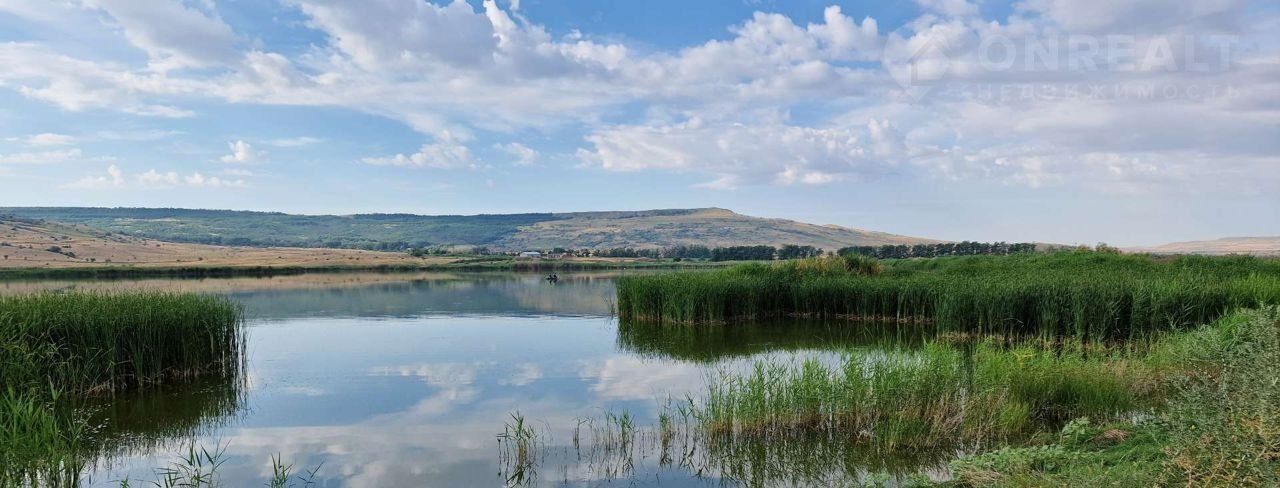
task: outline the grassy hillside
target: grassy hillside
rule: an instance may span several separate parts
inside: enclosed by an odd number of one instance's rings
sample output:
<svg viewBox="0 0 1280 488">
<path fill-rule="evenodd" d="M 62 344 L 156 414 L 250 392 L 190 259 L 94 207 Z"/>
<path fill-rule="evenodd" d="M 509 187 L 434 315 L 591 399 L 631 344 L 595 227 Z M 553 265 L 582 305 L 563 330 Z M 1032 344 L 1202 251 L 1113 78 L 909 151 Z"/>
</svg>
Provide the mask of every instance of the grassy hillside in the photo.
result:
<svg viewBox="0 0 1280 488">
<path fill-rule="evenodd" d="M 403 253 L 388 253 L 362 250 L 240 247 L 167 242 L 131 236 L 80 225 L 71 225 L 52 222 L 0 217 L 0 268 L 56 269 L 92 266 L 123 265 L 142 267 L 192 267 L 196 268 L 233 266 L 242 267 L 340 267 L 419 266 L 445 260 L 441 258 L 423 259 L 413 258 Z"/>
<path fill-rule="evenodd" d="M 341 216 L 315 216 L 275 213 L 213 210 L 48 207 L 0 208 L 0 214 L 82 225 L 103 231 L 165 241 L 222 245 L 394 249 L 448 245 L 486 246 L 498 250 L 566 248 L 662 247 L 693 244 L 712 246 L 745 245 L 810 245 L 831 250 L 853 245 L 909 244 L 934 241 L 833 226 L 821 226 L 786 220 L 750 217 L 721 209 L 686 209 L 627 212 L 547 213 L 459 216 L 428 216 L 404 214 L 368 214 Z"/>
<path fill-rule="evenodd" d="M 1137 252 L 1145 252 L 1159 254 L 1195 254 L 1214 255 L 1237 254 L 1272 255 L 1280 255 L 1280 236 L 1274 237 L 1230 237 L 1215 240 L 1180 242 L 1140 248 L 1126 249 L 1126 251 Z"/>
</svg>

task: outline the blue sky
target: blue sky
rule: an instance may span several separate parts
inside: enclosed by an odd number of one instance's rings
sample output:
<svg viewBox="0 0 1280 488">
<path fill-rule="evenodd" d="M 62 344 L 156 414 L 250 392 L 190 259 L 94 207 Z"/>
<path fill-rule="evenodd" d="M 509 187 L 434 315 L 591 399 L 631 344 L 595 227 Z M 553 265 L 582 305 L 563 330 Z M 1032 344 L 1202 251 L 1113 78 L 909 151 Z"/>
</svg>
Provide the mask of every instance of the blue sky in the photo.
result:
<svg viewBox="0 0 1280 488">
<path fill-rule="evenodd" d="M 1280 44 L 1280 9 L 1263 1 L 1029 0 L 1015 2 L 932 0 L 910 2 L 505 0 L 484 2 L 403 0 L 0 0 L 0 205 L 156 206 L 268 210 L 301 213 L 405 212 L 443 214 L 610 210 L 718 206 L 750 214 L 948 239 L 1137 244 L 1246 235 L 1280 235 Z"/>
</svg>

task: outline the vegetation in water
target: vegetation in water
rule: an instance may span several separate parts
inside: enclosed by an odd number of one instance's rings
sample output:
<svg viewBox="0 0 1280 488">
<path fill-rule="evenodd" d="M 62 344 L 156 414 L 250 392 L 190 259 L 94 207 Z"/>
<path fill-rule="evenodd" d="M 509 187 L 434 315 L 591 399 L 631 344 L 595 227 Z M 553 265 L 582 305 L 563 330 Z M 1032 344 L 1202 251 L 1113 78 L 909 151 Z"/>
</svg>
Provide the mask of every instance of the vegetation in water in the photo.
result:
<svg viewBox="0 0 1280 488">
<path fill-rule="evenodd" d="M 714 271 L 624 277 L 618 281 L 617 311 L 621 320 L 654 323 L 707 323 L 753 321 L 790 316 L 800 316 L 900 322 L 935 332 L 1080 338 L 1100 341 L 1141 337 L 1157 331 L 1185 328 L 1210 322 L 1237 308 L 1280 303 L 1280 260 L 1242 257 L 1211 258 L 1187 257 L 1170 259 L 1091 252 L 1064 252 L 1008 256 L 981 256 L 878 262 L 863 256 L 830 257 L 774 263 L 750 263 Z"/>
<path fill-rule="evenodd" d="M 908 356 L 850 356 L 833 367 L 814 362 L 788 363 L 762 362 L 752 371 L 714 375 L 704 396 L 665 404 L 653 425 L 638 426 L 624 414 L 582 420 L 571 447 L 554 448 L 548 435 L 537 432 L 521 417 L 522 442 L 504 445 L 503 469 L 519 471 L 519 478 L 504 477 L 512 486 L 533 486 L 548 464 L 559 463 L 606 480 L 654 476 L 653 461 L 658 472 L 672 470 L 743 486 L 1247 486 L 1276 486 L 1280 481 L 1280 386 L 1280 307 L 1255 311 L 1240 311 L 1195 330 L 1162 334 L 1148 342 L 1091 349 L 1079 344 L 1056 349 L 1025 344 L 1009 347 L 988 341 L 970 347 L 937 343 Z"/>
<path fill-rule="evenodd" d="M 1012 446 L 952 461 L 950 466 L 955 478 L 946 484 L 961 486 L 1257 486 L 1280 486 L 1280 384 L 1275 379 L 1280 376 L 1280 308 L 1236 313 L 1213 325 L 1179 337 L 1164 348 L 1165 360 L 1179 358 L 1188 367 L 1167 379 L 1168 400 L 1156 415 L 1125 422 L 1097 423 L 1084 418 L 1068 424 L 1053 442 L 1029 446 Z"/>
<path fill-rule="evenodd" d="M 103 410 L 98 398 L 130 394 L 154 385 L 200 378 L 228 386 L 213 395 L 221 399 L 210 408 L 185 413 L 189 419 L 159 433 L 189 433 L 209 419 L 236 409 L 239 404 L 237 384 L 242 372 L 243 348 L 242 310 L 225 298 L 197 295 L 149 293 L 125 294 L 88 294 L 74 293 L 0 297 L 0 382 L 5 388 L 0 394 L 0 486 L 76 486 L 84 464 L 104 454 L 129 448 L 126 439 L 155 439 L 144 432 L 105 428 L 94 421 Z"/>
<path fill-rule="evenodd" d="M 761 360 L 749 373 L 724 373 L 712 377 L 697 415 L 702 427 L 718 435 L 783 440 L 790 436 L 821 432 L 853 435 L 881 450 L 917 449 L 964 449 L 1023 440 L 1049 426 L 1080 416 L 1109 418 L 1151 406 L 1159 394 L 1156 368 L 1122 352 L 1055 351 L 1033 346 L 1008 348 L 986 341 L 973 345 L 931 344 L 918 351 L 899 355 L 859 352 L 848 354 L 837 366 L 828 366 L 814 359 L 795 364 Z"/>
<path fill-rule="evenodd" d="M 148 293 L 116 294 L 71 293 L 0 297 L 0 348 L 4 353 L 0 368 L 0 384 L 19 391 L 50 387 L 73 394 L 101 393 L 209 374 L 235 374 L 240 367 L 243 346 L 242 312 L 239 306 L 222 297 L 187 294 Z"/>
</svg>

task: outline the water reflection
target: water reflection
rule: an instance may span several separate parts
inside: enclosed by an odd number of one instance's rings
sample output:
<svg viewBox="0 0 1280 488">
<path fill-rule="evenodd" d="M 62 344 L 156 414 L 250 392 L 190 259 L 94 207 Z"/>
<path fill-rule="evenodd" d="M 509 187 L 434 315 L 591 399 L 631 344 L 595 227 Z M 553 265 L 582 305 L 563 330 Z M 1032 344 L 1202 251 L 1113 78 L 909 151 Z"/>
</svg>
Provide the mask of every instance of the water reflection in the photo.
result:
<svg viewBox="0 0 1280 488">
<path fill-rule="evenodd" d="M 756 323 L 688 326 L 684 325 L 621 322 L 618 326 L 618 347 L 644 357 L 710 363 L 714 363 L 725 359 L 751 356 L 774 351 L 835 350 L 855 348 L 893 349 L 914 347 L 924 343 L 928 336 L 922 328 L 890 323 L 802 320 Z"/>
<path fill-rule="evenodd" d="M 73 289 L 96 290 L 139 289 L 186 290 L 227 294 L 245 306 L 249 322 L 246 375 L 240 383 L 200 385 L 123 398 L 99 406 L 95 421 L 103 425 L 104 460 L 88 470 L 94 485 L 113 486 L 112 479 L 150 480 L 188 437 L 203 446 L 223 445 L 227 451 L 220 473 L 224 486 L 261 486 L 270 475 L 270 458 L 275 454 L 303 469 L 321 465 L 317 486 L 500 486 L 509 483 L 548 485 L 704 486 L 721 484 L 827 486 L 835 479 L 858 480 L 870 473 L 915 471 L 933 461 L 859 453 L 856 445 L 834 439 L 766 443 L 720 442 L 688 437 L 664 439 L 660 430 L 638 435 L 624 446 L 595 441 L 606 412 L 626 413 L 635 426 L 658 426 L 667 400 L 700 395 L 710 372 L 747 368 L 760 357 L 838 359 L 837 347 L 878 348 L 917 341 L 908 331 L 833 324 L 766 324 L 717 328 L 619 326 L 611 317 L 615 273 L 561 273 L 559 282 L 551 285 L 535 274 L 443 273 L 288 276 L 268 278 L 0 283 L 6 293 Z M 511 479 L 512 467 L 495 448 L 495 437 L 516 411 L 539 430 L 538 464 L 523 462 L 527 475 Z M 803 476 L 788 479 L 783 474 L 793 471 Z"/>
<path fill-rule="evenodd" d="M 500 480 L 507 486 L 578 485 L 589 479 L 591 486 L 631 486 L 640 485 L 773 487 L 778 486 L 899 486 L 922 480 L 938 481 L 947 479 L 946 461 L 958 455 L 952 450 L 883 451 L 854 437 L 796 433 L 770 438 L 705 435 L 690 417 L 673 416 L 655 426 L 634 427 L 615 416 L 580 420 L 568 444 L 557 444 L 554 436 L 545 434 L 536 427 L 515 427 L 516 422 L 529 422 L 521 418 L 510 421 L 499 437 Z"/>
</svg>

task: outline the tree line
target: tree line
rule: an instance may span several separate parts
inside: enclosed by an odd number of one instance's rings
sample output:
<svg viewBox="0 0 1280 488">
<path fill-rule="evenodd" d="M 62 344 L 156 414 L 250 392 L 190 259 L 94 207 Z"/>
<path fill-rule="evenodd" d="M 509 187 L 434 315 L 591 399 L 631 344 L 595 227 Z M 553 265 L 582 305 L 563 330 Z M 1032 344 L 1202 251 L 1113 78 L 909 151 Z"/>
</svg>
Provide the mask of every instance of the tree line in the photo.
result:
<svg viewBox="0 0 1280 488">
<path fill-rule="evenodd" d="M 1034 252 L 1036 248 L 1036 243 L 1012 243 L 1000 242 L 988 243 L 968 241 L 963 242 L 905 245 L 859 246 L 846 247 L 839 250 L 838 254 L 842 256 L 855 255 L 868 256 L 883 259 L 926 258 L 949 256 L 991 255 L 1005 255 Z"/>
</svg>

